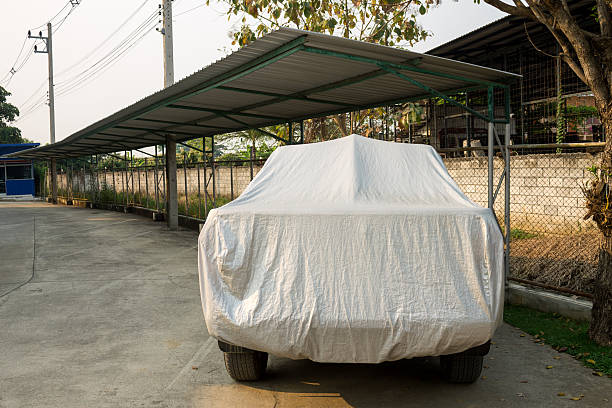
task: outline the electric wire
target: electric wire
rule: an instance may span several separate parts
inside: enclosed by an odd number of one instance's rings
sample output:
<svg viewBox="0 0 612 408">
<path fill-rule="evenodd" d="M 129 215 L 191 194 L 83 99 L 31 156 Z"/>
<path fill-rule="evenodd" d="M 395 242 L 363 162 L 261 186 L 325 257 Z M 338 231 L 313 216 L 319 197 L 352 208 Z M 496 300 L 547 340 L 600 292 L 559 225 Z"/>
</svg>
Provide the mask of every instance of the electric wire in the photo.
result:
<svg viewBox="0 0 612 408">
<path fill-rule="evenodd" d="M 56 84 L 57 93 L 57 97 L 63 96 L 77 91 L 114 65 L 117 61 L 154 29 L 157 23 L 153 23 L 159 11 L 156 10 L 147 16 L 144 21 L 129 34 L 117 45 L 110 51 L 88 68 L 66 80 Z M 22 113 L 15 122 L 22 120 L 46 104 L 46 95 L 44 94 L 28 105 L 22 104 Z M 149 0 L 145 0 L 125 22 L 129 21 Z M 110 38 L 122 27 L 120 26 L 117 30 L 104 40 L 102 44 L 107 43 Z M 44 84 L 44 82 L 34 94 L 29 97 L 26 102 L 32 99 L 35 94 L 40 91 Z M 67 69 L 62 72 L 67 72 Z"/>
<path fill-rule="evenodd" d="M 173 16 L 173 18 L 175 18 L 191 12 L 206 5 L 206 3 L 202 3 L 194 7 L 179 13 Z"/>
<path fill-rule="evenodd" d="M 80 85 L 90 82 L 94 78 L 100 73 L 105 71 L 110 67 L 129 50 L 142 40 L 148 33 L 154 29 L 156 24 L 151 24 L 153 20 L 149 19 L 129 35 L 128 38 L 92 66 L 71 79 L 60 84 L 62 88 L 58 92 L 58 96 L 64 95 L 76 88 L 80 89 Z"/>
<path fill-rule="evenodd" d="M 56 85 L 59 86 L 64 86 L 64 84 L 78 80 L 81 76 L 86 75 L 90 70 L 95 69 L 98 65 L 106 63 L 104 62 L 109 59 L 123 47 L 127 44 L 141 32 L 149 24 L 154 20 L 157 14 L 157 10 L 155 12 L 149 15 L 144 21 L 116 46 L 110 51 L 98 60 L 92 65 L 79 73 L 66 80 L 58 82 Z"/>
<path fill-rule="evenodd" d="M 56 77 L 59 77 L 68 71 L 77 66 L 88 59 L 94 54 L 107 44 L 110 39 L 115 35 L 144 7 L 150 0 L 146 0 L 125 20 L 108 36 L 99 44 L 95 47 L 91 51 L 78 61 L 66 68 L 56 74 Z"/>
<path fill-rule="evenodd" d="M 95 71 L 91 73 L 86 77 L 82 79 L 79 83 L 74 84 L 58 93 L 58 96 L 64 96 L 77 91 L 77 90 L 90 83 L 92 79 L 94 79 L 109 69 L 125 54 L 130 50 L 138 43 L 148 34 L 154 30 L 156 23 L 150 27 L 139 37 L 134 40 L 130 45 L 125 48 L 118 54 L 117 54 L 104 65 L 99 68 Z"/>
<path fill-rule="evenodd" d="M 7 73 L 0 81 L 0 85 L 7 87 L 16 73 L 20 71 L 30 59 L 35 46 L 41 44 L 40 40 L 36 40 L 32 46 L 29 49 L 24 59 L 20 63 L 19 61 L 22 55 L 29 36 L 26 36 L 16 59 Z M 53 33 L 57 32 L 71 14 L 81 3 L 73 3 L 69 0 L 52 18 L 47 21 L 52 22 L 61 15 L 68 6 L 72 6 L 68 12 L 60 21 L 54 29 Z M 30 31 L 44 27 L 47 23 L 30 29 Z"/>
</svg>

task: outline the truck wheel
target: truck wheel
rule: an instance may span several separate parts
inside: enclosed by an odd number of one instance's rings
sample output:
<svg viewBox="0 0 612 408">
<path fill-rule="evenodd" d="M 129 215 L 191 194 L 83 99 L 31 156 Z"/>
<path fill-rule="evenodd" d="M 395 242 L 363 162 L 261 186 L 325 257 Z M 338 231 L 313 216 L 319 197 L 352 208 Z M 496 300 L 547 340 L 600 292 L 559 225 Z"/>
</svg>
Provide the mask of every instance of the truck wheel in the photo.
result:
<svg viewBox="0 0 612 408">
<path fill-rule="evenodd" d="M 483 355 L 469 355 L 461 353 L 460 354 L 440 356 L 441 367 L 448 381 L 455 383 L 472 383 L 479 378 L 483 367 Z"/>
<path fill-rule="evenodd" d="M 236 381 L 253 381 L 261 379 L 265 372 L 268 358 L 268 353 L 257 351 L 249 351 L 245 352 L 224 352 L 224 357 L 226 369 L 229 375 Z"/>
</svg>

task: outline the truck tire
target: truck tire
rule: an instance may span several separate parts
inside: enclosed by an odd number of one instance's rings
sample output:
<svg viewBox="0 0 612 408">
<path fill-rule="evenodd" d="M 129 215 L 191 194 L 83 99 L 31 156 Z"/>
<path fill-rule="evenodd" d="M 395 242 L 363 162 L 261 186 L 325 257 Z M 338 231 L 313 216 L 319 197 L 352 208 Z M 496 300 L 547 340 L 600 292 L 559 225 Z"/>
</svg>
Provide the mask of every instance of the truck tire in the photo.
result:
<svg viewBox="0 0 612 408">
<path fill-rule="evenodd" d="M 266 369 L 268 357 L 268 353 L 257 351 L 248 351 L 244 352 L 224 352 L 224 357 L 226 369 L 231 378 L 237 381 L 254 381 L 262 378 Z"/>
<path fill-rule="evenodd" d="M 457 354 L 440 356 L 441 367 L 447 380 L 454 383 L 472 383 L 480 377 L 483 366 L 483 355 L 472 355 L 461 353 Z"/>
</svg>

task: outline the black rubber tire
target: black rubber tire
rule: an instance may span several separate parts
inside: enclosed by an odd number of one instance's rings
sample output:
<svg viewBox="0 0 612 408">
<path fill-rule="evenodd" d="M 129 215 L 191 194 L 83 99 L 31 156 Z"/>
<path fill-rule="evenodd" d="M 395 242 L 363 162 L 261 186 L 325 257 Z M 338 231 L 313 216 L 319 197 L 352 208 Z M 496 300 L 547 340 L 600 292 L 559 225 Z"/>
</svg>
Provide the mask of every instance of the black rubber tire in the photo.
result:
<svg viewBox="0 0 612 408">
<path fill-rule="evenodd" d="M 479 355 L 456 354 L 454 355 L 449 355 L 441 356 L 440 359 L 442 369 L 447 380 L 454 383 L 472 383 L 480 377 L 483 366 L 483 356 Z"/>
<path fill-rule="evenodd" d="M 236 381 L 255 381 L 262 378 L 266 370 L 268 358 L 268 353 L 257 351 L 251 351 L 247 352 L 224 352 L 224 357 L 226 369 L 229 375 Z"/>
</svg>

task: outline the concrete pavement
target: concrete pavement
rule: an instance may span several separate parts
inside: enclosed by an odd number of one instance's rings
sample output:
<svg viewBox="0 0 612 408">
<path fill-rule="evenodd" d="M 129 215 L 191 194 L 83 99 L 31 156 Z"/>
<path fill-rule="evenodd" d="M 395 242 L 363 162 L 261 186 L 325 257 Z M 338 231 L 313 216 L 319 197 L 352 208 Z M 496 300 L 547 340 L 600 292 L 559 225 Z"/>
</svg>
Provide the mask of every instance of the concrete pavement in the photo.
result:
<svg viewBox="0 0 612 408">
<path fill-rule="evenodd" d="M 196 234 L 190 231 L 170 232 L 162 224 L 128 214 L 49 205 L 44 203 L 0 202 L 0 384 L 0 407 L 416 407 L 612 407 L 612 380 L 597 376 L 570 357 L 530 341 L 529 336 L 521 337 L 517 329 L 504 324 L 498 331 L 481 380 L 472 385 L 450 385 L 440 379 L 437 359 L 421 359 L 373 365 L 320 364 L 271 357 L 268 377 L 259 383 L 236 384 L 226 374 L 221 353 L 206 331 L 200 305 L 197 278 Z M 580 401 L 571 401 L 569 397 L 584 395 Z"/>
</svg>

